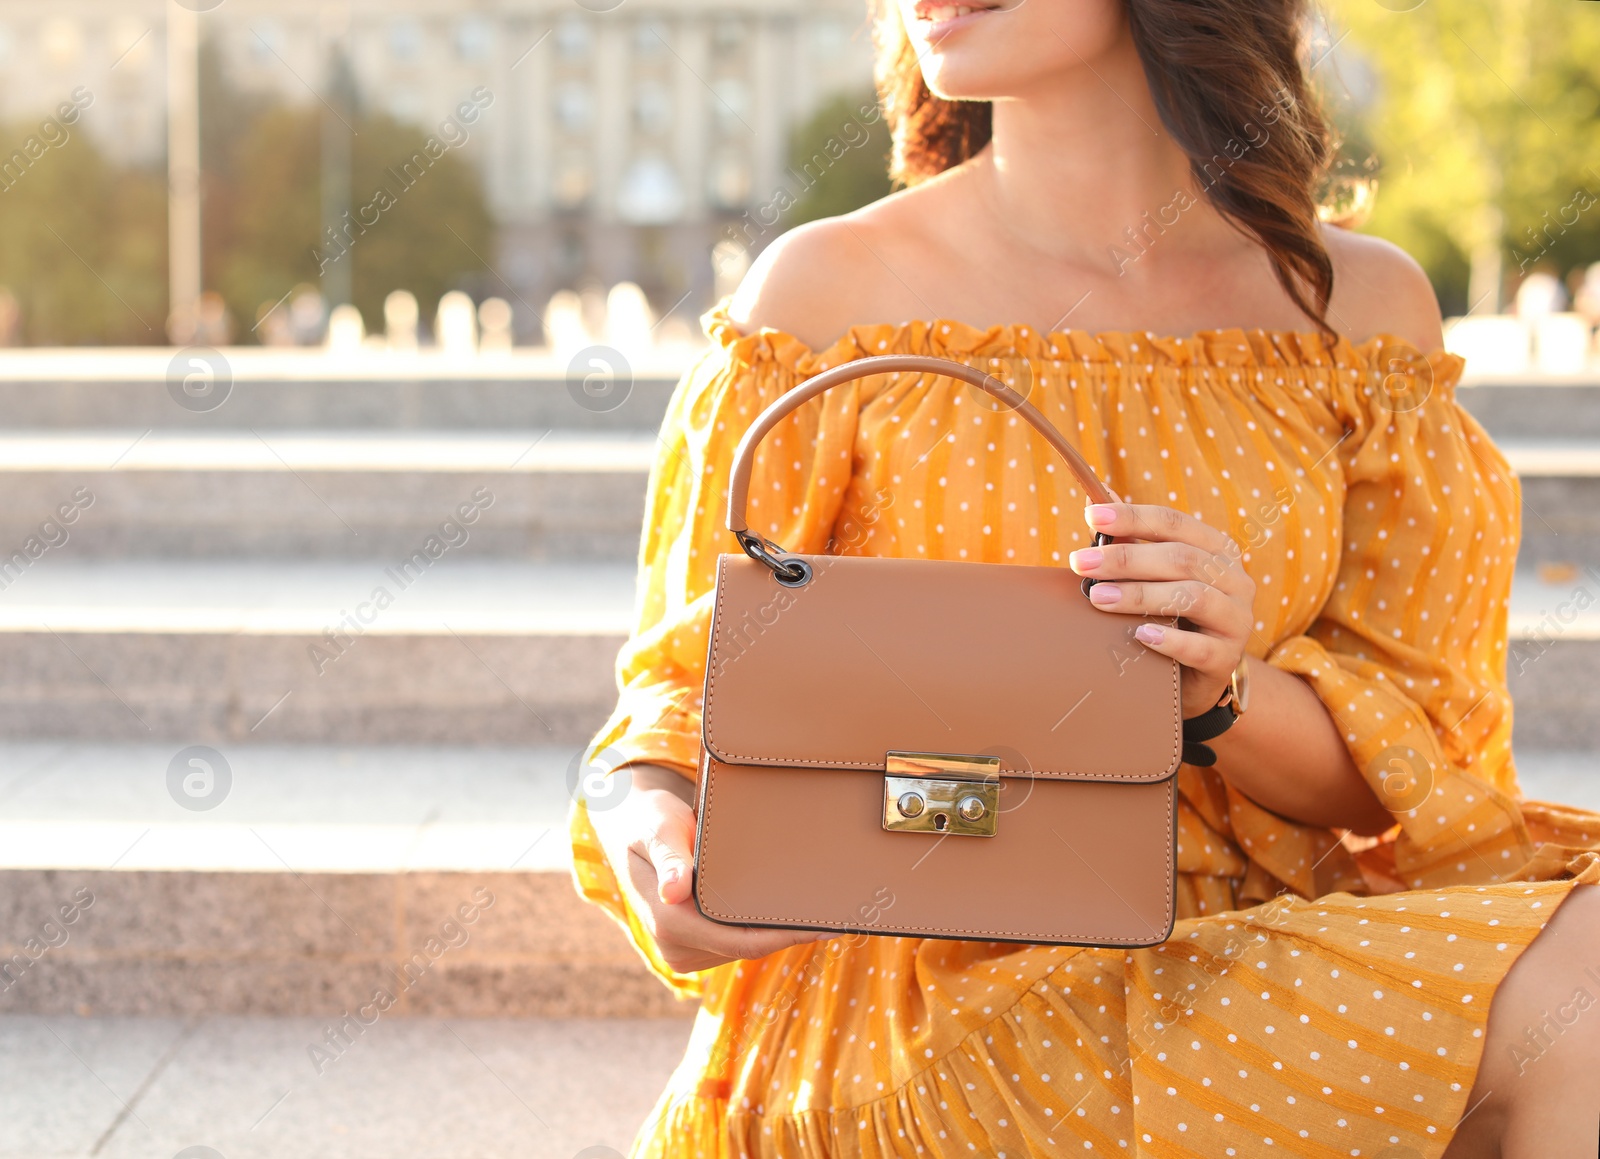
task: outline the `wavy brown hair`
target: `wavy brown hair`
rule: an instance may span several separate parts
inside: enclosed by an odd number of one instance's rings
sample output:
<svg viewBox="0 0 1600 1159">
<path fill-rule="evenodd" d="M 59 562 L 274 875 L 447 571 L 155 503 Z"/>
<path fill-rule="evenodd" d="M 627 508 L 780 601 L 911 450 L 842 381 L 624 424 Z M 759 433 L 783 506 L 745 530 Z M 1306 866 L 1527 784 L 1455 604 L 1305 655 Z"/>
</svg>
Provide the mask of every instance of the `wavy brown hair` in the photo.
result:
<svg viewBox="0 0 1600 1159">
<path fill-rule="evenodd" d="M 1162 124 L 1189 157 L 1191 173 L 1213 207 L 1267 250 L 1279 282 L 1297 307 L 1331 340 L 1336 335 L 1325 319 L 1333 284 L 1333 267 L 1320 235 L 1317 191 L 1331 164 L 1336 144 L 1300 60 L 1305 0 L 1121 0 Z M 991 104 L 984 101 L 947 101 L 931 94 L 894 4 L 880 1 L 876 11 L 877 87 L 893 137 L 891 174 L 901 185 L 914 185 L 972 157 L 991 140 Z"/>
</svg>

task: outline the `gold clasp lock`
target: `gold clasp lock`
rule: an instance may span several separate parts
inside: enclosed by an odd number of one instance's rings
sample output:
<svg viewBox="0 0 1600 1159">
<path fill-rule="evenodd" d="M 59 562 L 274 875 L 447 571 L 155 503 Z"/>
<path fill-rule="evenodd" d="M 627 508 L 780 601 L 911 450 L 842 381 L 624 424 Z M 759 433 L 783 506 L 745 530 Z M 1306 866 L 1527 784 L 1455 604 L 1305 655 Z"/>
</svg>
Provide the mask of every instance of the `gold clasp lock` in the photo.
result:
<svg viewBox="0 0 1600 1159">
<path fill-rule="evenodd" d="M 888 831 L 988 837 L 996 836 L 1000 757 L 897 751 L 886 753 L 883 828 Z"/>
</svg>

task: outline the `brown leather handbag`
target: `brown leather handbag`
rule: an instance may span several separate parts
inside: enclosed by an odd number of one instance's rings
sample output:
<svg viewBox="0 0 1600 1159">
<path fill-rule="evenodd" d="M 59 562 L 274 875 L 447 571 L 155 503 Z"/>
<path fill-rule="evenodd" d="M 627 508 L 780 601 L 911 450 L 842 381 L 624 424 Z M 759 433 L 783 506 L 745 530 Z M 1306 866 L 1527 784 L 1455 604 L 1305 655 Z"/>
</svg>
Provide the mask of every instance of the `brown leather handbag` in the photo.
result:
<svg viewBox="0 0 1600 1159">
<path fill-rule="evenodd" d="M 726 520 L 747 554 L 720 556 L 704 692 L 704 739 L 697 812 L 695 896 L 701 914 L 721 923 L 870 934 L 1125 947 L 1166 941 L 1175 917 L 1175 780 L 1182 753 L 1179 665 L 1132 638 L 1142 618 L 1101 611 L 1087 600 L 1089 583 L 1060 567 L 787 553 L 746 526 L 746 498 L 757 445 L 785 415 L 829 388 L 865 376 L 890 372 L 945 374 L 985 391 L 1030 423 L 1068 464 L 1087 495 L 1100 502 L 1114 499 L 1080 455 L 1036 408 L 1000 381 L 963 364 L 929 357 L 885 356 L 857 360 L 811 378 L 763 410 L 737 447 Z"/>
</svg>

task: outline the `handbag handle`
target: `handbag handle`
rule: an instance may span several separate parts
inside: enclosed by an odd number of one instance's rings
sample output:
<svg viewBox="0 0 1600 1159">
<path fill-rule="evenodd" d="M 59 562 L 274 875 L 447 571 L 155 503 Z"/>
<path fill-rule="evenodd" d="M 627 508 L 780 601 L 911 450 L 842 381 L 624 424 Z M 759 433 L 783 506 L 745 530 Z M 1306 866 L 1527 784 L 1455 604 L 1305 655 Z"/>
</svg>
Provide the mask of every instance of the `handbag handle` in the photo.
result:
<svg viewBox="0 0 1600 1159">
<path fill-rule="evenodd" d="M 779 557 L 785 550 L 748 529 L 746 517 L 749 486 L 757 445 L 779 422 L 804 403 L 835 386 L 877 373 L 927 373 L 952 377 L 983 390 L 1023 417 L 1065 461 L 1092 502 L 1105 503 L 1117 501 L 1082 456 L 1040 411 L 1023 396 L 993 376 L 959 362 L 932 357 L 909 355 L 882 355 L 851 361 L 811 378 L 768 405 L 746 431 L 737 448 L 729 484 L 727 525 L 747 554 L 769 566 L 780 581 L 803 582 L 810 570 Z M 1112 541 L 1110 536 L 1096 531 L 1093 542 L 1098 546 Z M 1086 594 L 1094 581 L 1086 577 L 1082 588 Z"/>
</svg>

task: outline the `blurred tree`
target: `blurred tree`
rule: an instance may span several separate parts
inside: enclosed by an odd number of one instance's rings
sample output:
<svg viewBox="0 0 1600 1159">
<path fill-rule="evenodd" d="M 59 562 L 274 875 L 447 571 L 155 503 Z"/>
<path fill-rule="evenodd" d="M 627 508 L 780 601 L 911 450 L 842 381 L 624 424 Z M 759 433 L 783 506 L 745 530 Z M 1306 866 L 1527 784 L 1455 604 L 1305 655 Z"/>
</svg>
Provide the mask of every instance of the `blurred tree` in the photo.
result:
<svg viewBox="0 0 1600 1159">
<path fill-rule="evenodd" d="M 460 123 L 458 110 L 445 110 L 451 121 L 433 129 L 412 126 L 364 109 L 344 59 L 335 56 L 337 121 L 321 102 L 293 106 L 231 86 L 213 45 L 206 44 L 201 57 L 202 149 L 207 181 L 204 214 L 207 288 L 221 291 L 238 323 L 239 341 L 257 340 L 258 312 L 304 282 L 321 288 L 324 272 L 348 265 L 352 298 L 369 330 L 382 328 L 384 297 L 397 288 L 415 293 L 427 320 L 444 292 L 480 278 L 484 258 L 490 258 L 493 225 L 475 165 L 465 158 L 475 146 L 473 126 Z M 352 218 L 340 243 L 329 245 L 323 221 L 325 121 L 334 133 L 349 131 L 349 202 Z"/>
<path fill-rule="evenodd" d="M 84 128 L 92 109 L 71 126 L 52 120 L 46 129 L 37 121 L 0 125 L 0 152 L 6 168 L 0 183 L 0 284 L 14 292 L 20 309 L 20 341 L 34 345 L 135 344 L 163 341 L 166 311 L 165 184 L 162 173 L 119 171 L 108 162 Z"/>
<path fill-rule="evenodd" d="M 1540 262 L 1562 270 L 1600 258 L 1600 20 L 1589 4 L 1529 6 L 1519 0 L 1457 0 L 1449 4 L 1409 0 L 1330 0 L 1331 40 L 1346 35 L 1335 58 L 1318 70 L 1328 89 L 1340 88 L 1337 61 L 1354 59 L 1373 73 L 1370 93 L 1357 94 L 1350 111 L 1374 143 L 1380 187 L 1367 229 L 1407 247 L 1432 274 L 1448 313 L 1503 306 L 1510 283 Z"/>
<path fill-rule="evenodd" d="M 878 108 L 876 96 L 870 90 L 836 96 L 825 103 L 792 135 L 789 152 L 790 176 L 804 186 L 794 205 L 781 215 L 785 229 L 815 219 L 847 213 L 887 195 L 892 189 L 888 174 L 890 134 Z"/>
<path fill-rule="evenodd" d="M 288 108 L 229 86 L 213 44 L 201 47 L 204 284 L 222 293 L 235 319 L 238 339 L 251 342 L 258 309 L 303 282 L 319 283 L 319 256 L 350 264 L 354 299 L 370 328 L 381 327 L 383 297 L 403 287 L 418 295 L 426 319 L 445 290 L 481 279 L 493 228 L 477 172 L 464 156 L 476 145 L 455 109 L 437 130 L 408 126 L 383 115 L 352 114 L 351 208 L 356 220 L 336 247 L 318 234 L 322 231 L 320 105 Z M 166 189 L 164 172 L 115 167 L 96 146 L 89 130 L 96 112 L 90 103 L 75 124 L 26 122 L 0 126 L 0 288 L 10 288 L 20 309 L 20 340 L 30 344 L 160 343 L 166 339 Z"/>
<path fill-rule="evenodd" d="M 439 296 L 481 269 L 491 243 L 493 225 L 476 169 L 439 136 L 379 114 L 356 114 L 352 120 L 351 215 L 337 240 L 322 236 L 320 164 L 322 149 L 320 106 L 272 109 L 258 115 L 235 144 L 227 169 L 227 235 L 216 242 L 217 287 L 249 330 L 262 303 L 274 303 L 299 282 L 318 284 L 322 271 L 334 262 L 350 262 L 352 298 L 370 329 L 381 328 L 383 299 L 394 289 L 408 289 L 418 297 L 424 318 L 431 317 Z"/>
<path fill-rule="evenodd" d="M 202 176 L 202 281 L 207 290 L 219 288 L 228 259 L 228 245 L 235 236 L 238 143 L 249 131 L 256 120 L 275 106 L 275 98 L 265 93 L 242 91 L 230 83 L 224 61 L 214 37 L 204 37 L 199 50 L 199 93 Z M 255 303 L 242 310 L 236 302 L 228 301 L 235 325 L 235 340 L 250 341 Z"/>
</svg>

